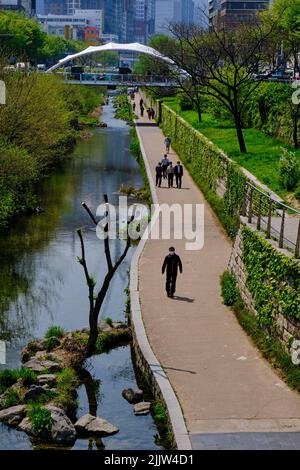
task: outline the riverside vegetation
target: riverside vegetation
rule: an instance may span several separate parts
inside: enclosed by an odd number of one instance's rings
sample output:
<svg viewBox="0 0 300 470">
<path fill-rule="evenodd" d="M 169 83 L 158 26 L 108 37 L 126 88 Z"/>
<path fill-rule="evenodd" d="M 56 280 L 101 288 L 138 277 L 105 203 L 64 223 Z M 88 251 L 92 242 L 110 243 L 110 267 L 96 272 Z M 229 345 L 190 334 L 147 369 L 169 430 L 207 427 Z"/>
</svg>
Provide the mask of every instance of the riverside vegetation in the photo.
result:
<svg viewBox="0 0 300 470">
<path fill-rule="evenodd" d="M 21 212 L 31 210 L 36 206 L 35 187 L 41 178 L 47 175 L 72 149 L 81 132 L 80 117 L 88 114 L 102 103 L 102 97 L 97 89 L 65 85 L 59 78 L 52 75 L 38 74 L 33 73 L 29 75 L 14 72 L 2 74 L 0 78 L 5 80 L 7 91 L 7 104 L 0 107 L 0 229 L 4 228 L 12 217 Z"/>
</svg>

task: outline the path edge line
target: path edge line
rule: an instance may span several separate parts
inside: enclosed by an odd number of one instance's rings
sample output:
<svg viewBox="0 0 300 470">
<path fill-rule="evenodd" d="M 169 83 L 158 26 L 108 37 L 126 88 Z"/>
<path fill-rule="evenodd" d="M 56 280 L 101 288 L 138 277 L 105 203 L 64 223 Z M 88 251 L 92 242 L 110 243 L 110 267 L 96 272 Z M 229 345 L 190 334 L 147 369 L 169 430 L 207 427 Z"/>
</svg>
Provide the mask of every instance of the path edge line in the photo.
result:
<svg viewBox="0 0 300 470">
<path fill-rule="evenodd" d="M 158 387 L 167 408 L 171 426 L 178 450 L 192 450 L 192 446 L 179 402 L 165 372 L 153 351 L 148 340 L 143 321 L 140 303 L 139 282 L 138 270 L 139 266 L 139 260 L 148 239 L 141 239 L 132 258 L 130 266 L 130 279 L 129 283 L 132 325 L 140 353 L 146 363 L 148 370 Z M 135 126 L 145 167 L 150 187 L 153 204 L 158 204 L 158 200 L 154 183 L 149 164 L 138 127 L 139 126 Z"/>
</svg>

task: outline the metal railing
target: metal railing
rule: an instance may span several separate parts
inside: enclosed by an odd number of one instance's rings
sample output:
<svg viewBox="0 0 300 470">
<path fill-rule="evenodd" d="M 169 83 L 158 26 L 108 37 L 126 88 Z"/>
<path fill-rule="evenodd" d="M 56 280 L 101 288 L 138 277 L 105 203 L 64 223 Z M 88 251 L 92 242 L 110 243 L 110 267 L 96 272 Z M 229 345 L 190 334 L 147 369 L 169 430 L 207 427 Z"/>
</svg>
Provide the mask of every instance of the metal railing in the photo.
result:
<svg viewBox="0 0 300 470">
<path fill-rule="evenodd" d="M 266 239 L 273 239 L 277 241 L 279 248 L 287 248 L 293 251 L 297 259 L 300 254 L 300 211 L 289 206 L 275 199 L 252 184 L 247 181 L 245 189 L 243 209 L 241 215 L 246 218 L 248 223 L 256 226 L 257 230 L 264 232 Z"/>
<path fill-rule="evenodd" d="M 90 82 L 101 83 L 114 83 L 127 85 L 144 84 L 150 84 L 171 87 L 177 86 L 176 82 L 170 77 L 151 75 L 152 76 L 143 75 L 129 74 L 107 73 L 89 73 L 87 72 L 81 73 L 61 72 L 57 72 L 57 74 L 64 77 L 68 81 Z"/>
</svg>

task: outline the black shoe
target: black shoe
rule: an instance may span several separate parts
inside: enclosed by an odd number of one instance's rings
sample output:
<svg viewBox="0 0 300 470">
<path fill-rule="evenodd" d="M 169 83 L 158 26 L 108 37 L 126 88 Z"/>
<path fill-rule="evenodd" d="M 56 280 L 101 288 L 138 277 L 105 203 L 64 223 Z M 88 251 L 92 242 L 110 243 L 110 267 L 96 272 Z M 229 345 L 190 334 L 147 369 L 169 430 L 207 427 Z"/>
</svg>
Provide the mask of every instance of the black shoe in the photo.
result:
<svg viewBox="0 0 300 470">
<path fill-rule="evenodd" d="M 167 297 L 171 297 L 171 295 L 168 291 L 167 296 Z"/>
</svg>

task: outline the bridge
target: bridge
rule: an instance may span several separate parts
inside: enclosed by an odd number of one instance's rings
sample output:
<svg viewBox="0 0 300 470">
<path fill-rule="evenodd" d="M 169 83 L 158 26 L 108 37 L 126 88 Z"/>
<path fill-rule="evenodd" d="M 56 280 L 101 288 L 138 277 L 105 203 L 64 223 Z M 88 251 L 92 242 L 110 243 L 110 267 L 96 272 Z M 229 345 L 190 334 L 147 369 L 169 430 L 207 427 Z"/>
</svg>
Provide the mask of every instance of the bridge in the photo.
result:
<svg viewBox="0 0 300 470">
<path fill-rule="evenodd" d="M 130 74 L 125 75 L 121 74 L 109 74 L 91 73 L 73 74 L 65 72 L 56 72 L 63 75 L 67 83 L 76 84 L 80 83 L 85 85 L 112 86 L 118 86 L 122 85 L 127 86 L 160 87 L 177 87 L 178 85 L 174 79 L 170 77 L 145 76 Z M 107 44 L 99 46 L 90 46 L 82 51 L 67 56 L 48 69 L 47 73 L 53 72 L 82 57 L 90 55 L 94 53 L 107 51 L 130 52 L 147 55 L 151 57 L 166 63 L 176 71 L 182 75 L 188 76 L 187 72 L 178 68 L 174 62 L 169 57 L 165 56 L 151 47 L 136 43 L 120 44 L 111 42 Z"/>
<path fill-rule="evenodd" d="M 173 88 L 178 87 L 178 83 L 171 77 L 139 75 L 133 74 L 102 73 L 80 73 L 62 72 L 58 72 L 57 75 L 62 76 L 67 84 L 79 84 L 91 86 L 132 86 L 155 87 L 162 87 Z"/>
</svg>

